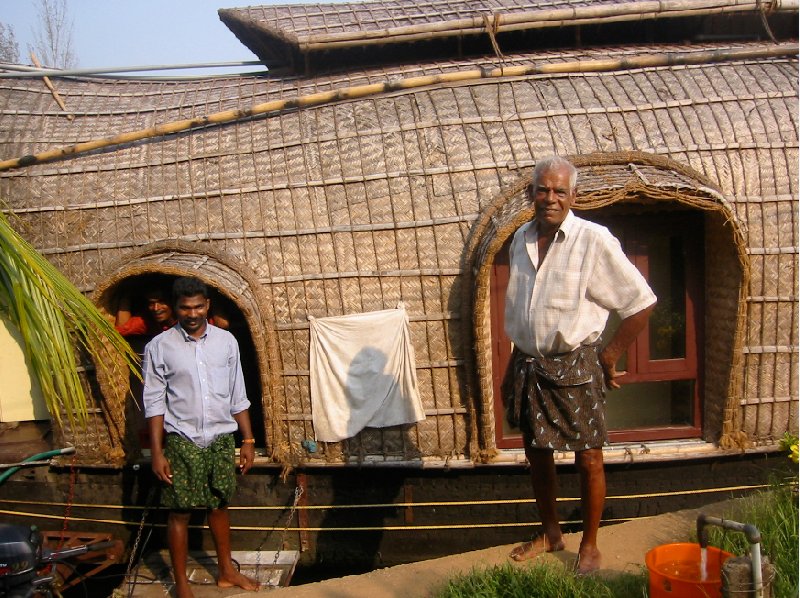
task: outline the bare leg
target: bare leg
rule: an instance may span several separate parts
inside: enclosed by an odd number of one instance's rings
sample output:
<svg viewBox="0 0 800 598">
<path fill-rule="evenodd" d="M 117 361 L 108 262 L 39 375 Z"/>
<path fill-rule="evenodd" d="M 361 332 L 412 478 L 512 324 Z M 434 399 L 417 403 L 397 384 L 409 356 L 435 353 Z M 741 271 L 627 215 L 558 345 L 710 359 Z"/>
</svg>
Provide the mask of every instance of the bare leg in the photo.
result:
<svg viewBox="0 0 800 598">
<path fill-rule="evenodd" d="M 583 515 L 583 534 L 579 550 L 578 573 L 583 574 L 590 573 L 600 568 L 601 560 L 601 554 L 597 546 L 597 536 L 603 509 L 606 492 L 606 482 L 603 461 L 602 449 L 596 448 L 576 452 L 576 464 L 580 473 L 581 489 L 581 499 Z"/>
<path fill-rule="evenodd" d="M 168 544 L 175 585 L 176 598 L 192 598 L 193 594 L 190 589 L 186 571 L 188 552 L 188 526 L 190 514 L 185 512 L 178 512 L 170 511 L 168 518 Z"/>
<path fill-rule="evenodd" d="M 231 557 L 230 532 L 230 524 L 227 507 L 213 509 L 208 512 L 208 520 L 217 552 L 219 572 L 217 583 L 218 587 L 239 587 L 246 590 L 254 591 L 258 589 L 259 585 L 257 581 L 240 573 L 233 564 Z"/>
<path fill-rule="evenodd" d="M 556 507 L 557 487 L 557 478 L 553 450 L 539 449 L 526 446 L 526 455 L 531 467 L 531 476 L 534 493 L 543 529 L 543 535 L 529 542 L 524 543 L 514 549 L 510 555 L 512 559 L 519 561 L 530 559 L 542 553 L 563 550 L 564 544 Z"/>
</svg>

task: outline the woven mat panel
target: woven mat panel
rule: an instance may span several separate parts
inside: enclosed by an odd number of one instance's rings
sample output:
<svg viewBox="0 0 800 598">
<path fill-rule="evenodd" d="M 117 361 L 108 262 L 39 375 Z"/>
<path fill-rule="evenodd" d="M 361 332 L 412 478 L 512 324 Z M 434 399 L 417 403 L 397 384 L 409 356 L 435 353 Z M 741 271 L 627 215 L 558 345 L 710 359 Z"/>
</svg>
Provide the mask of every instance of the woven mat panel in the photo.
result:
<svg viewBox="0 0 800 598">
<path fill-rule="evenodd" d="M 96 384 L 91 364 L 87 364 L 87 372 L 81 375 L 81 382 L 87 397 L 88 418 L 85 427 L 79 426 L 73 427 L 69 422 L 64 411 L 61 412 L 61 424 L 53 427 L 59 446 L 73 446 L 76 450 L 74 459 L 77 464 L 120 466 L 124 463 L 126 455 L 123 447 L 124 429 L 120 425 L 119 418 L 109 418 L 108 407 L 99 401 L 99 393 L 92 387 Z"/>
<path fill-rule="evenodd" d="M 302 426 L 302 419 L 298 419 L 303 415 L 303 388 L 308 388 L 307 371 L 303 372 L 287 369 L 282 376 L 282 381 L 285 387 L 284 398 L 285 400 L 283 405 L 276 405 L 282 411 L 283 419 L 293 425 L 298 423 Z"/>
<path fill-rule="evenodd" d="M 112 264 L 144 246 L 168 238 L 192 242 L 248 266 L 265 298 L 259 317 L 276 324 L 275 354 L 268 369 L 278 375 L 280 395 L 275 397 L 279 442 L 287 446 L 311 433 L 309 420 L 283 420 L 284 414 L 308 418 L 307 375 L 307 318 L 385 309 L 403 301 L 411 317 L 421 376 L 427 377 L 426 408 L 467 410 L 483 406 L 482 437 L 492 438 L 490 403 L 476 405 L 470 392 L 491 398 L 491 385 L 471 388 L 473 345 L 484 368 L 491 354 L 474 343 L 469 305 L 476 290 L 468 280 L 472 265 L 488 264 L 504 239 L 530 215 L 522 187 L 511 189 L 540 156 L 553 152 L 613 155 L 638 149 L 652 157 L 626 169 L 600 160 L 581 167 L 581 206 L 594 208 L 646 190 L 655 201 L 672 201 L 678 196 L 697 208 L 715 192 L 734 202 L 738 233 L 744 233 L 754 276 L 746 292 L 766 323 L 763 330 L 747 328 L 747 346 L 788 345 L 785 330 L 797 328 L 786 308 L 798 293 L 785 284 L 795 278 L 797 144 L 796 119 L 797 60 L 765 60 L 713 65 L 485 80 L 404 90 L 215 127 L 1 174 L 0 187 L 20 213 L 24 234 L 77 285 L 91 293 Z M 456 60 L 302 79 L 235 78 L 194 82 L 60 81 L 68 105 L 81 116 L 71 123 L 56 113 L 40 82 L 14 82 L 14 109 L 43 112 L 35 119 L 0 115 L 1 125 L 13 133 L 1 151 L 13 155 L 22 135 L 25 153 L 235 106 L 417 75 L 477 68 L 482 62 Z M 508 65 L 628 56 L 644 53 L 642 47 L 514 56 Z M 442 452 L 466 444 L 467 413 L 430 417 Z M 715 310 L 724 309 L 731 290 L 715 280 L 709 290 Z M 211 274 L 220 286 L 241 284 L 221 269 Z M 773 365 L 774 387 L 785 385 L 784 366 Z M 195 260 L 176 261 L 175 268 L 204 267 Z M 475 317 L 479 332 L 488 328 L 483 309 Z M 713 342 L 730 342 L 729 329 Z M 714 377 L 731 379 L 720 365 Z M 655 154 L 672 165 L 665 169 Z"/>
<path fill-rule="evenodd" d="M 432 362 L 446 364 L 452 354 L 449 350 L 449 344 L 447 336 L 447 329 L 444 321 L 428 321 L 425 326 L 425 344 L 427 348 L 428 356 Z M 459 346 L 457 353 L 461 355 L 463 348 Z"/>
<path fill-rule="evenodd" d="M 796 201 L 792 194 L 793 185 L 770 190 L 768 194 L 758 195 L 752 190 L 746 195 L 737 200 L 737 209 L 742 218 L 748 222 L 750 230 L 749 246 L 753 248 L 762 248 L 767 247 L 790 240 L 797 226 L 797 216 L 793 211 Z"/>
<path fill-rule="evenodd" d="M 75 455 L 76 464 L 99 465 L 106 465 L 114 467 L 120 467 L 125 462 L 125 454 L 119 445 L 111 438 L 105 418 L 100 414 L 91 414 L 86 427 L 74 429 L 65 421 L 63 425 L 55 428 L 58 446 L 74 446 L 76 450 Z"/>
<path fill-rule="evenodd" d="M 386 461 L 409 460 L 417 459 L 426 454 L 424 444 L 434 445 L 430 440 L 425 440 L 421 431 L 425 426 L 427 422 L 422 422 L 414 426 L 400 426 L 382 429 L 367 428 L 352 438 L 339 443 L 341 447 L 341 454 L 345 459 L 359 462 L 368 457 L 382 456 Z M 327 447 L 333 447 L 330 443 Z"/>
<path fill-rule="evenodd" d="M 797 411 L 796 384 L 790 380 L 790 373 L 797 368 L 797 357 L 788 351 L 779 353 L 766 353 L 747 356 L 745 368 L 747 401 L 744 407 L 744 431 L 757 442 L 761 442 L 779 439 L 787 429 L 788 417 L 791 411 Z M 785 384 L 776 384 L 776 378 L 785 378 Z M 774 399 L 770 401 L 758 400 L 766 396 Z M 795 395 L 789 395 L 791 387 L 795 387 Z"/>
<path fill-rule="evenodd" d="M 725 226 L 725 217 L 722 213 L 709 212 L 706 217 L 704 232 L 706 243 L 704 272 L 719 272 L 719 275 L 705 276 L 704 298 L 705 304 L 705 323 L 704 402 L 704 440 L 716 442 L 722 433 L 722 424 L 727 405 L 736 340 L 737 315 L 742 275 L 740 262 L 731 233 L 730 227 Z M 741 397 L 742 389 L 738 388 L 734 390 L 737 397 Z"/>
<path fill-rule="evenodd" d="M 437 416 L 431 416 L 416 424 L 409 432 L 413 432 L 416 437 L 415 443 L 411 446 L 404 447 L 407 454 L 407 458 L 415 458 L 422 455 L 429 456 L 436 456 L 440 457 L 445 456 L 446 450 L 442 445 L 441 429 L 438 424 L 441 418 Z"/>
<path fill-rule="evenodd" d="M 791 302 L 778 302 L 773 300 L 778 296 L 772 296 L 766 301 L 750 303 L 748 319 L 750 323 L 751 344 L 749 348 L 754 349 L 769 347 L 789 347 L 796 339 L 796 331 L 791 329 L 791 324 L 794 316 Z"/>
<path fill-rule="evenodd" d="M 495 36 L 533 27 L 560 27 L 575 21 L 594 23 L 624 11 L 628 20 L 666 18 L 693 13 L 699 15 L 720 14 L 722 8 L 712 2 L 687 5 L 672 3 L 669 10 L 652 11 L 649 7 L 638 8 L 637 3 L 622 6 L 610 0 L 570 0 L 555 2 L 512 2 L 508 0 L 479 0 L 474 2 L 395 0 L 391 2 L 360 2 L 274 6 L 255 6 L 219 10 L 220 18 L 242 42 L 268 64 L 276 63 L 281 66 L 304 60 L 299 52 L 314 50 L 330 52 L 340 46 L 368 48 L 368 43 L 385 43 L 399 39 L 406 42 L 429 41 L 440 37 L 488 35 L 495 44 Z M 758 11 L 758 2 L 739 2 L 725 8 L 726 12 Z"/>
<path fill-rule="evenodd" d="M 133 398 L 132 389 L 141 389 L 141 383 L 130 371 L 122 356 L 111 350 L 108 342 L 97 344 L 95 351 L 100 357 L 94 360 L 86 356 L 82 359 L 87 367 L 87 379 L 92 388 L 92 401 L 98 410 L 102 409 L 104 419 L 108 426 L 109 441 L 116 450 L 124 452 L 127 461 L 130 462 L 140 456 L 140 445 L 137 433 L 139 428 L 138 424 L 144 423 L 141 407 Z M 100 304 L 99 311 L 111 321 L 114 315 L 107 313 L 106 307 Z M 132 345 L 135 352 L 141 356 L 139 349 Z M 102 395 L 102 400 L 97 399 Z"/>
<path fill-rule="evenodd" d="M 465 444 L 460 446 L 456 437 L 454 420 L 458 414 L 454 413 L 447 413 L 451 408 L 452 398 L 459 396 L 460 392 L 457 382 L 457 374 L 453 368 L 437 368 L 432 371 L 434 382 L 434 405 L 437 410 L 441 409 L 445 414 L 433 416 L 436 436 L 436 447 L 440 452 L 440 456 L 464 453 L 467 448 Z M 463 408 L 457 417 L 462 418 L 467 412 Z"/>
<path fill-rule="evenodd" d="M 530 2 L 516 3 L 509 0 L 479 0 L 470 2 L 446 0 L 425 1 L 411 0 L 392 0 L 391 2 L 369 3 L 359 2 L 278 6 L 255 6 L 219 10 L 223 21 L 236 18 L 253 25 L 271 29 L 287 38 L 355 30 L 380 30 L 420 23 L 434 23 L 489 13 L 501 9 L 504 13 L 553 6 L 563 6 L 563 3 L 544 2 Z M 576 6 L 587 4 L 582 0 L 578 2 L 573 0 L 568 3 Z"/>
</svg>

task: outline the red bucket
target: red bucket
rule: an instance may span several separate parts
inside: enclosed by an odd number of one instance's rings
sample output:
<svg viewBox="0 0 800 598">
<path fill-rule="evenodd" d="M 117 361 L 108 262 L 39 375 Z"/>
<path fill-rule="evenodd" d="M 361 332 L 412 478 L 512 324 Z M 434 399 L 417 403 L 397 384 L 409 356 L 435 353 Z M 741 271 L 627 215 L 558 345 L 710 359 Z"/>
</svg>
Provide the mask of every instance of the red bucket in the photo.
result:
<svg viewBox="0 0 800 598">
<path fill-rule="evenodd" d="M 649 598 L 721 598 L 721 571 L 723 562 L 732 555 L 715 547 L 707 546 L 706 575 L 704 580 L 701 575 L 701 549 L 698 543 L 676 543 L 657 546 L 646 553 L 645 562 L 649 572 Z"/>
</svg>

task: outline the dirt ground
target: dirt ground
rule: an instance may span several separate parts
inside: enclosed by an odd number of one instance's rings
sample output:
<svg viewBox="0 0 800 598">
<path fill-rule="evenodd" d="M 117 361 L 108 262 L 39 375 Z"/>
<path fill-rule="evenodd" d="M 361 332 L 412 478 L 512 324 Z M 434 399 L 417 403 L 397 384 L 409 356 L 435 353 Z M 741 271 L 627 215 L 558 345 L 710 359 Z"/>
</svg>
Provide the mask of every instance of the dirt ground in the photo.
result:
<svg viewBox="0 0 800 598">
<path fill-rule="evenodd" d="M 257 592 L 244 592 L 239 589 L 220 589 L 212 585 L 194 586 L 193 591 L 196 598 L 243 598 L 270 595 L 276 598 L 425 598 L 430 596 L 449 579 L 458 574 L 503 563 L 512 563 L 523 568 L 529 563 L 515 563 L 507 557 L 514 545 L 504 545 L 491 548 L 377 570 L 363 575 L 349 576 L 298 586 L 263 589 Z M 603 554 L 603 567 L 600 574 L 612 574 L 616 571 L 639 572 L 644 566 L 645 552 L 661 544 L 687 541 L 694 531 L 698 513 L 719 517 L 730 514 L 738 500 L 734 500 L 711 504 L 701 509 L 690 509 L 601 528 L 598 541 Z M 538 558 L 553 559 L 571 570 L 577 556 L 580 534 L 566 534 L 566 550 L 546 555 Z M 139 598 L 152 598 L 169 595 L 169 582 L 165 581 L 137 588 L 132 596 Z"/>
</svg>

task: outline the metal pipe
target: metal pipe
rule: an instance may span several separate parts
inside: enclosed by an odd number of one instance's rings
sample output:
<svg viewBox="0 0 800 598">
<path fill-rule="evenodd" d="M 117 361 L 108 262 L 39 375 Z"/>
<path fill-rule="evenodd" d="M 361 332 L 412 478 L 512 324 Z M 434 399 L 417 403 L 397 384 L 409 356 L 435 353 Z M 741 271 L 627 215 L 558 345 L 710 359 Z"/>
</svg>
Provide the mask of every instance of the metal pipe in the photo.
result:
<svg viewBox="0 0 800 598">
<path fill-rule="evenodd" d="M 705 527 L 708 525 L 714 525 L 727 529 L 744 533 L 750 544 L 752 574 L 755 598 L 762 598 L 763 594 L 763 582 L 761 556 L 760 545 L 761 539 L 760 532 L 757 527 L 751 524 L 745 524 L 730 520 L 707 516 L 701 513 L 697 519 L 697 533 L 698 539 L 701 549 L 707 548 L 708 542 L 708 535 Z"/>
<path fill-rule="evenodd" d="M 27 467 L 31 466 L 46 465 L 50 462 L 46 460 L 41 460 L 39 461 L 24 461 L 12 463 L 4 463 L 0 464 L 0 469 L 6 469 L 14 467 Z"/>
<path fill-rule="evenodd" d="M 78 76 L 130 72 L 205 68 L 217 68 L 247 66 L 264 66 L 261 61 L 233 61 L 226 62 L 168 65 L 158 65 L 115 67 L 104 67 L 80 68 L 64 70 L 58 69 L 44 69 L 19 65 L 0 65 L 0 69 L 12 70 L 15 72 L 0 72 L 0 79 L 11 78 L 29 78 Z"/>
<path fill-rule="evenodd" d="M 29 463 L 35 461 L 45 460 L 57 456 L 75 453 L 75 447 L 64 447 L 66 448 L 57 449 L 36 454 L 23 460 L 23 463 Z M 0 474 L 0 486 L 12 475 L 22 467 L 20 466 L 15 466 Z"/>
</svg>

